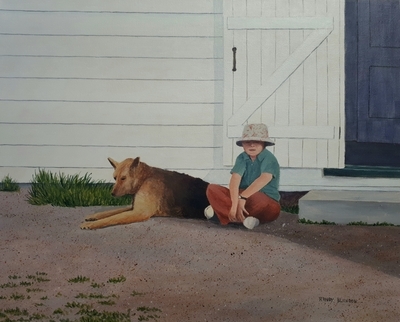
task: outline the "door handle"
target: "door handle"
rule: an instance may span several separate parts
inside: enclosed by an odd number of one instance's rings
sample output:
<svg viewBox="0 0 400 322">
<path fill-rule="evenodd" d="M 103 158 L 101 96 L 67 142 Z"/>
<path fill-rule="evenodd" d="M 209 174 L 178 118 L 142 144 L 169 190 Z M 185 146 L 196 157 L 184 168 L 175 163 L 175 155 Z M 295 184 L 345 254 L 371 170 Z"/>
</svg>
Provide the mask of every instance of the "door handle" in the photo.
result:
<svg viewBox="0 0 400 322">
<path fill-rule="evenodd" d="M 232 48 L 233 54 L 233 66 L 232 70 L 234 73 L 237 69 L 236 68 L 236 54 L 237 48 L 235 47 Z"/>
</svg>

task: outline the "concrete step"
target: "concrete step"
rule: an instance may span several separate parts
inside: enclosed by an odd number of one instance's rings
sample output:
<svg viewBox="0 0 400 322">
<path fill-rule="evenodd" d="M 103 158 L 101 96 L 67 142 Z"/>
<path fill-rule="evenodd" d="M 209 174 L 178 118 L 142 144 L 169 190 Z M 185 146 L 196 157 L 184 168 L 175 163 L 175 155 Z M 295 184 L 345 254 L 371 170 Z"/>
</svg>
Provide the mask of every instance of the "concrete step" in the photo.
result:
<svg viewBox="0 0 400 322">
<path fill-rule="evenodd" d="M 299 219 L 304 218 L 308 220 L 320 222 L 325 220 L 339 224 L 347 224 L 351 222 L 357 222 L 361 221 L 370 224 L 387 222 L 396 225 L 400 225 L 400 192 L 366 191 L 341 191 L 315 190 L 309 192 L 299 200 Z"/>
</svg>

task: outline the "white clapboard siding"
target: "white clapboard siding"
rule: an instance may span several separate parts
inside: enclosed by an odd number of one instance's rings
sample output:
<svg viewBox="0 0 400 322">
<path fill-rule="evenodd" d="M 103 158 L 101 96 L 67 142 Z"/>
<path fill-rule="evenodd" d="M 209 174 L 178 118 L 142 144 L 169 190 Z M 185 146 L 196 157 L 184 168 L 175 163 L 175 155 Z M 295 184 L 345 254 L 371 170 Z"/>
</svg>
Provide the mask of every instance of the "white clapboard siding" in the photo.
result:
<svg viewBox="0 0 400 322">
<path fill-rule="evenodd" d="M 0 123 L 21 124 L 88 124 L 153 125 L 221 125 L 221 121 L 214 117 L 214 111 L 217 105 L 220 109 L 221 105 L 211 103 L 206 104 L 200 103 L 196 104 L 182 103 L 184 104 L 170 103 L 126 103 L 104 102 L 70 102 L 38 101 L 34 102 L 20 101 L 7 101 L 0 105 Z"/>
<path fill-rule="evenodd" d="M 34 1 L 30 0 L 2 0 L 0 3 L 0 9 L 9 10 L 38 11 L 61 11 L 84 12 L 138 12 L 147 13 L 151 12 L 162 13 L 196 13 L 200 14 L 217 12 L 222 13 L 221 5 L 218 5 L 220 1 L 208 0 L 171 0 L 167 1 L 155 0 L 136 1 L 118 0 L 71 0 L 65 1 L 43 0 L 38 0 Z"/>
<path fill-rule="evenodd" d="M 215 94 L 215 81 L 176 81 L 134 80 L 110 80 L 64 79 L 51 79 L 31 78 L 27 79 L 5 78 L 0 78 L 0 97 L 4 100 L 22 100 L 37 101 L 35 100 L 70 101 L 127 102 L 165 102 L 210 103 L 214 102 Z"/>
<path fill-rule="evenodd" d="M 234 138 L 240 137 L 244 124 L 263 122 L 270 126 L 270 136 L 275 139 L 276 145 L 271 149 L 283 167 L 304 168 L 344 167 L 344 138 L 342 134 L 344 114 L 344 31 L 343 27 L 344 0 L 305 0 L 301 2 L 273 0 L 247 2 L 232 0 L 224 0 L 225 33 L 225 57 L 232 56 L 232 47 L 237 47 L 237 71 L 230 71 L 231 59 L 225 61 L 225 98 L 224 103 L 225 131 L 227 135 L 224 139 L 224 164 L 231 165 L 238 151 Z"/>
<path fill-rule="evenodd" d="M 214 57 L 214 47 L 219 38 L 206 37 L 202 38 L 189 37 L 127 37 L 109 36 L 99 37 L 85 36 L 81 37 L 69 36 L 61 36 L 59 37 L 49 36 L 5 35 L 0 35 L 0 55 L 29 56 L 82 57 L 106 57 L 151 58 L 189 58 L 193 59 L 200 58 L 222 58 L 222 56 Z"/>
<path fill-rule="evenodd" d="M 108 79 L 171 80 L 215 80 L 214 69 L 216 63 L 222 64 L 222 59 L 215 61 L 211 59 L 164 59 L 156 58 L 152 59 L 146 58 L 128 59 L 130 58 L 79 57 L 32 57 L 0 56 L 0 73 L 1 77 L 10 77 L 17 78 L 26 77 L 47 78 L 65 78 Z"/>
<path fill-rule="evenodd" d="M 76 170 L 93 173 L 96 179 L 111 178 L 107 156 L 119 160 L 140 155 L 151 165 L 204 176 L 215 167 L 222 144 L 219 136 L 222 131 L 223 73 L 223 49 L 222 0 L 181 1 L 141 0 L 124 1 L 92 0 L 84 1 L 5 1 L 0 1 L 0 177 L 8 174 L 22 182 L 28 182 L 33 172 L 39 168 L 59 169 L 71 174 Z"/>
<path fill-rule="evenodd" d="M 56 168 L 50 167 L 46 167 L 45 171 L 48 171 L 56 174 L 61 173 L 67 175 L 78 175 L 82 176 L 86 174 L 90 175 L 92 179 L 94 178 L 97 180 L 102 180 L 113 183 L 114 182 L 113 175 L 113 169 L 109 162 L 104 158 L 104 168 L 81 168 L 77 167 L 73 168 L 60 167 Z M 12 179 L 17 182 L 30 184 L 33 180 L 35 175 L 39 172 L 40 168 L 30 167 L 2 167 L 1 169 L 4 173 L 9 174 L 13 174 Z M 168 168 L 163 165 L 158 168 L 166 169 L 167 170 L 176 171 L 190 175 L 194 177 L 205 178 L 210 171 L 210 169 L 194 169 L 190 168 L 186 169 L 178 168 Z M 155 166 L 147 161 L 145 162 L 151 166 Z"/>
<path fill-rule="evenodd" d="M 0 128 L 0 145 L 31 145 L 74 146 L 78 145 L 83 146 L 96 146 L 145 147 L 213 147 L 213 133 L 211 126 L 170 126 L 120 125 L 68 124 L 3 124 Z"/>
<path fill-rule="evenodd" d="M 43 168 L 85 168 L 89 170 L 92 168 L 101 168 L 105 167 L 109 168 L 107 158 L 111 157 L 116 160 L 123 160 L 129 157 L 135 157 L 139 156 L 142 160 L 150 165 L 163 168 L 184 169 L 212 169 L 213 165 L 213 157 L 214 148 L 181 148 L 159 147 L 155 148 L 143 147 L 123 147 L 125 148 L 111 146 L 107 147 L 45 146 L 1 146 L 2 152 L 0 155 L 0 164 L 9 167 L 28 167 L 34 169 Z M 68 163 L 64 162 L 68 159 Z"/>
<path fill-rule="evenodd" d="M 169 36 L 178 37 L 187 36 L 206 37 L 212 35 L 214 31 L 214 18 L 213 14 L 203 15 L 151 13 L 145 15 L 140 13 L 98 13 L 76 12 L 18 12 L 20 11 L 8 12 L 0 11 L 0 28 L 4 34 L 10 34 L 66 36 L 70 35 L 79 36 L 151 36 L 162 37 Z M 20 24 L 21 19 L 25 22 Z M 148 21 L 153 21 L 149 25 Z"/>
</svg>

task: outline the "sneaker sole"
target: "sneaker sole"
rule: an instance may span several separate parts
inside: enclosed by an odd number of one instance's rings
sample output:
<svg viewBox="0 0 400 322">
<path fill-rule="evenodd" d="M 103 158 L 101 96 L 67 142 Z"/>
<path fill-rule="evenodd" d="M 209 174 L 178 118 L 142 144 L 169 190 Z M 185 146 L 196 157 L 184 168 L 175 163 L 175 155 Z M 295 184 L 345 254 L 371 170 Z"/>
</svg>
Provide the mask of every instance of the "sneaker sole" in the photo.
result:
<svg viewBox="0 0 400 322">
<path fill-rule="evenodd" d="M 253 229 L 259 225 L 259 220 L 257 218 L 253 217 L 248 217 L 244 220 L 243 225 L 248 229 Z"/>
</svg>

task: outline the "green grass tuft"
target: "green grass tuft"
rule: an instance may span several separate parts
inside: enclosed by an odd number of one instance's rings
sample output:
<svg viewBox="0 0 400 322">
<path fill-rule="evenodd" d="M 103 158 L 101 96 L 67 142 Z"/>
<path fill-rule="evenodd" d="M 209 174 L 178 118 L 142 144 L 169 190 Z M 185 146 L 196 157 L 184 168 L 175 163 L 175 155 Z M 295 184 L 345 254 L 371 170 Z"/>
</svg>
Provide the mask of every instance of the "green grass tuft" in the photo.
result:
<svg viewBox="0 0 400 322">
<path fill-rule="evenodd" d="M 357 222 L 351 222 L 346 225 L 353 226 L 398 226 L 400 225 L 395 225 L 391 223 L 383 222 L 382 223 L 378 222 L 371 224 L 366 223 L 368 222 L 359 221 Z"/>
<path fill-rule="evenodd" d="M 71 207 L 100 206 L 113 206 L 126 205 L 131 203 L 131 197 L 127 196 L 120 198 L 114 198 L 111 194 L 112 184 L 101 181 L 96 181 L 92 180 L 91 175 L 86 173 L 84 176 L 74 175 L 66 175 L 62 173 L 56 174 L 43 170 L 39 170 L 33 177 L 29 192 L 28 203 L 35 205 L 43 205 L 50 204 L 54 206 Z"/>
<path fill-rule="evenodd" d="M 32 294 L 32 298 L 28 295 L 24 295 L 19 292 L 15 292 L 10 296 L 0 296 L 2 303 L 0 303 L 0 322 L 27 322 L 31 321 L 68 322 L 120 322 L 143 321 L 157 321 L 161 318 L 160 313 L 162 312 L 160 308 L 143 306 L 137 307 L 136 312 L 131 315 L 131 310 L 127 310 L 125 313 L 109 309 L 116 304 L 121 296 L 115 294 L 105 295 L 98 293 L 80 293 L 74 297 L 80 301 L 65 301 L 62 307 L 55 309 L 51 315 L 47 316 L 36 310 L 36 312 L 29 312 L 25 309 L 21 309 L 17 307 L 11 308 L 4 308 L 5 305 L 13 300 L 22 302 L 24 300 L 31 300 L 36 301 L 32 304 L 37 308 L 47 304 L 37 302 L 38 294 Z M 19 285 L 15 284 L 15 287 L 20 287 L 16 291 L 22 290 L 28 284 L 40 283 L 40 279 L 47 277 L 47 273 L 41 272 L 25 276 L 30 282 L 20 281 Z M 79 283 L 90 282 L 91 278 L 79 275 L 75 278 L 71 278 L 68 282 Z M 120 275 L 109 279 L 109 283 L 120 283 L 127 280 L 123 275 Z M 19 275 L 9 275 L 8 279 L 13 281 L 21 279 Z M 40 301 L 51 300 L 48 296 L 40 297 Z M 93 306 L 99 306 L 100 304 L 103 309 L 100 311 L 96 310 Z M 141 295 L 145 293 L 132 292 L 131 296 Z M 62 293 L 56 293 L 55 298 L 62 296 Z M 89 287 L 88 283 L 86 289 L 90 288 L 94 283 L 93 281 Z M 78 316 L 77 318 L 69 319 L 73 315 Z M 105 286 L 104 282 L 96 285 Z"/>
<path fill-rule="evenodd" d="M 8 175 L 4 177 L 0 183 L 0 191 L 12 192 L 16 192 L 20 191 L 20 188 L 17 182 L 12 179 L 9 175 Z"/>
<path fill-rule="evenodd" d="M 121 283 L 126 281 L 126 279 L 123 275 L 117 277 L 111 278 L 106 282 L 108 283 L 112 283 L 116 284 L 117 283 Z"/>
<path fill-rule="evenodd" d="M 68 282 L 71 283 L 82 283 L 89 282 L 90 280 L 90 278 L 84 276 L 78 275 L 77 277 L 69 279 Z"/>
<path fill-rule="evenodd" d="M 338 225 L 334 222 L 330 222 L 330 221 L 323 220 L 320 222 L 308 220 L 304 218 L 300 219 L 297 221 L 302 224 L 319 225 Z"/>
</svg>

